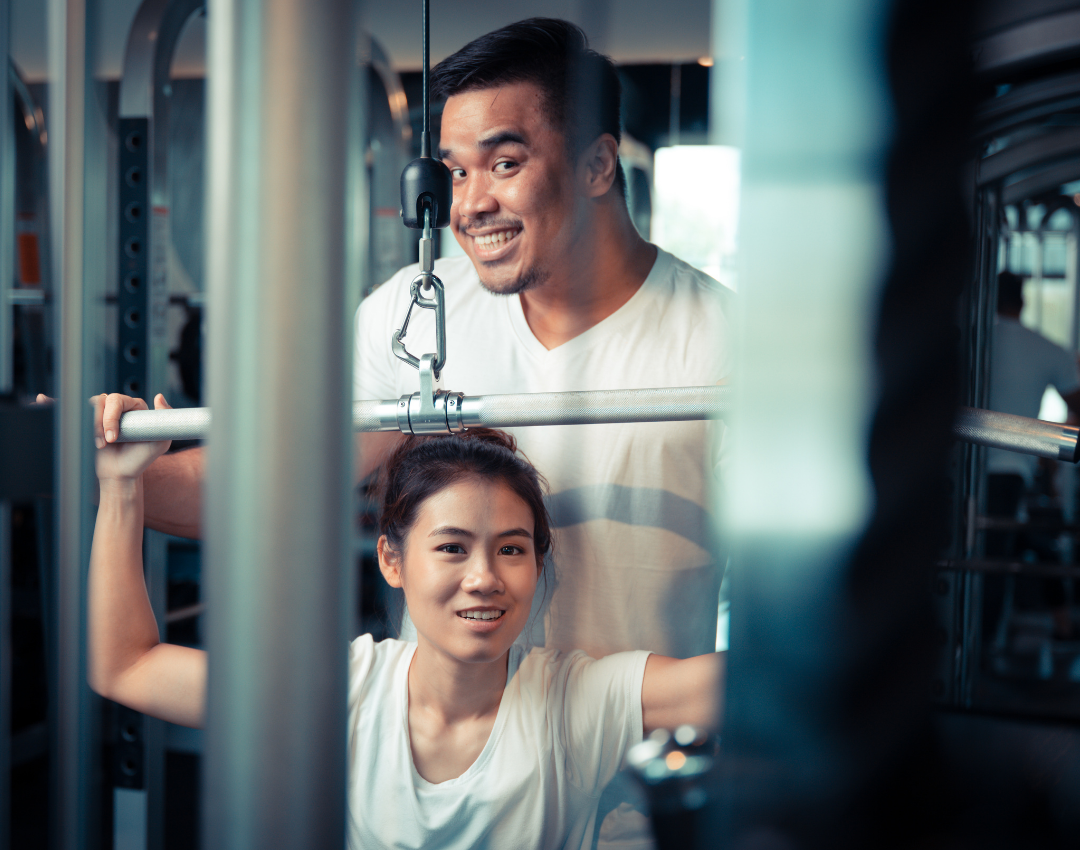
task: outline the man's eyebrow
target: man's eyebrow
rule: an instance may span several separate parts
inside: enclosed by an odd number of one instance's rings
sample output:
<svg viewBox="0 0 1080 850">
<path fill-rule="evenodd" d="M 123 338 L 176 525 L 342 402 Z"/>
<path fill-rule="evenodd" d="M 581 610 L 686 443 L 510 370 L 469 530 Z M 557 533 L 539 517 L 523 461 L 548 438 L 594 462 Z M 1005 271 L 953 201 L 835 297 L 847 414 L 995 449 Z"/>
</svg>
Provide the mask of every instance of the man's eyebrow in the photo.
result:
<svg viewBox="0 0 1080 850">
<path fill-rule="evenodd" d="M 489 150 L 504 144 L 512 143 L 528 147 L 528 143 L 525 137 L 519 133 L 514 131 L 503 131 L 478 141 L 476 146 L 483 150 Z M 452 157 L 454 151 L 444 148 L 438 148 L 438 159 L 446 159 Z"/>
<path fill-rule="evenodd" d="M 480 140 L 477 144 L 482 149 L 490 149 L 508 143 L 513 143 L 528 147 L 527 139 L 519 133 L 514 131 L 504 131 Z"/>
</svg>

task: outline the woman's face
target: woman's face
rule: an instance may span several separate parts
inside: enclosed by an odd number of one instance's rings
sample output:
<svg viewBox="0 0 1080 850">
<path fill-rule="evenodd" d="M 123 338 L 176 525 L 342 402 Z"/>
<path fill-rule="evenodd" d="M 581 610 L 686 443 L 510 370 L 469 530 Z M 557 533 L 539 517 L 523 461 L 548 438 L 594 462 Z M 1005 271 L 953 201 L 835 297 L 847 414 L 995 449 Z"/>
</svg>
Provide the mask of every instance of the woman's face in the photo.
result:
<svg viewBox="0 0 1080 850">
<path fill-rule="evenodd" d="M 422 503 L 400 554 L 390 551 L 384 535 L 379 541 L 380 569 L 390 585 L 402 588 L 420 641 L 461 662 L 489 662 L 501 658 L 524 628 L 529 615 L 539 573 L 533 537 L 534 517 L 530 507 L 505 483 L 471 477 L 457 482 L 432 495 Z"/>
</svg>

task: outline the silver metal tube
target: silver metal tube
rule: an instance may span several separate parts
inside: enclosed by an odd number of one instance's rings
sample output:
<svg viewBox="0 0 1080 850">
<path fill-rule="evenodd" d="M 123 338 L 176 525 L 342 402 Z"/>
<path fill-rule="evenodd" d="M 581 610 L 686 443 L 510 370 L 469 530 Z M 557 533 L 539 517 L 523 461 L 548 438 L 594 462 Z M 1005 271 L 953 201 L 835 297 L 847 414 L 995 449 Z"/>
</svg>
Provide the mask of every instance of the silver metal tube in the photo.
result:
<svg viewBox="0 0 1080 850">
<path fill-rule="evenodd" d="M 728 409 L 729 389 L 724 386 L 691 387 L 527 394 L 490 395 L 463 399 L 461 418 L 464 426 L 509 427 L 544 425 L 595 424 L 630 422 L 688 421 L 721 417 Z"/>
<path fill-rule="evenodd" d="M 728 408 L 729 389 L 725 387 L 707 386 L 674 388 L 476 396 L 462 398 L 460 423 L 468 427 L 512 427 L 536 425 L 555 425 L 698 420 L 722 417 Z M 206 407 L 167 411 L 131 411 L 121 417 L 119 441 L 128 442 L 170 439 L 204 439 L 209 435 L 210 412 Z M 353 430 L 358 432 L 399 431 L 398 407 L 405 407 L 401 399 L 356 401 L 353 405 Z"/>
<path fill-rule="evenodd" d="M 708 386 L 700 387 L 473 396 L 461 400 L 460 423 L 466 427 L 507 427 L 699 420 L 724 417 L 730 407 L 730 388 Z M 963 407 L 959 409 L 952 436 L 965 442 L 1076 463 L 1079 428 L 1014 415 Z M 159 439 L 205 439 L 211 418 L 208 408 L 167 411 L 134 411 L 123 415 L 120 425 L 120 441 L 141 441 Z M 353 402 L 353 429 L 366 432 L 407 430 L 408 418 L 399 418 L 398 409 L 408 405 L 405 399 Z"/>
<path fill-rule="evenodd" d="M 998 412 L 961 407 L 953 427 L 953 435 L 959 440 L 984 446 L 1074 463 L 1078 461 L 1077 448 L 1078 429 L 1070 426 Z"/>
<path fill-rule="evenodd" d="M 350 487 L 347 343 L 345 225 L 350 66 L 353 58 L 352 0 L 218 0 L 209 13 L 206 208 L 209 394 L 214 415 L 209 436 L 204 522 L 207 587 L 206 643 L 210 656 L 203 791 L 203 845 L 210 850 L 269 848 L 341 848 L 345 843 L 348 595 L 345 591 L 348 559 Z"/>
<path fill-rule="evenodd" d="M 18 305 L 40 305 L 46 303 L 46 292 L 43 290 L 8 290 L 6 294 L 7 303 L 11 306 Z"/>
</svg>

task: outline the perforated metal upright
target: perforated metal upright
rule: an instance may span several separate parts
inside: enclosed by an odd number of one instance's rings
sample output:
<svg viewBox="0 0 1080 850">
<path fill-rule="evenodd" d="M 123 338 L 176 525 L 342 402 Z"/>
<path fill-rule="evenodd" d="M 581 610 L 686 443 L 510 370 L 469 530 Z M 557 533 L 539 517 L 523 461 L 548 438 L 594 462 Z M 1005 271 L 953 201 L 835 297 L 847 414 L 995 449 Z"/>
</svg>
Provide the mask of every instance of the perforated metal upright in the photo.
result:
<svg viewBox="0 0 1080 850">
<path fill-rule="evenodd" d="M 204 9 L 204 0 L 144 0 L 136 13 L 127 42 L 119 94 L 118 139 L 118 253 L 116 390 L 148 399 L 166 389 L 168 362 L 167 312 L 169 305 L 168 261 L 170 241 L 167 148 L 170 67 L 177 42 L 190 18 Z M 115 744 L 111 770 L 114 793 L 114 842 L 117 848 L 157 848 L 163 845 L 164 769 L 165 732 L 164 723 L 115 705 L 113 718 Z M 144 564 L 150 600 L 160 628 L 164 629 L 167 598 L 167 536 L 148 529 L 144 536 Z"/>
</svg>

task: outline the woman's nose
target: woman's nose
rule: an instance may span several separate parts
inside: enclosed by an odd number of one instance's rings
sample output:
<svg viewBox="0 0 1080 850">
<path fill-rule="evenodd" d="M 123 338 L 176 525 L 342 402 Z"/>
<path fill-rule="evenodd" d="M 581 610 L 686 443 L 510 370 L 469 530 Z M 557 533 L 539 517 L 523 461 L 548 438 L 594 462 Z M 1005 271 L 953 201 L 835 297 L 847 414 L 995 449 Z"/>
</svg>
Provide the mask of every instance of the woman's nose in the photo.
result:
<svg viewBox="0 0 1080 850">
<path fill-rule="evenodd" d="M 493 593 L 501 589 L 501 582 L 493 569 L 492 560 L 484 555 L 471 560 L 468 570 L 462 582 L 463 589 L 469 592 L 484 593 Z"/>
</svg>

